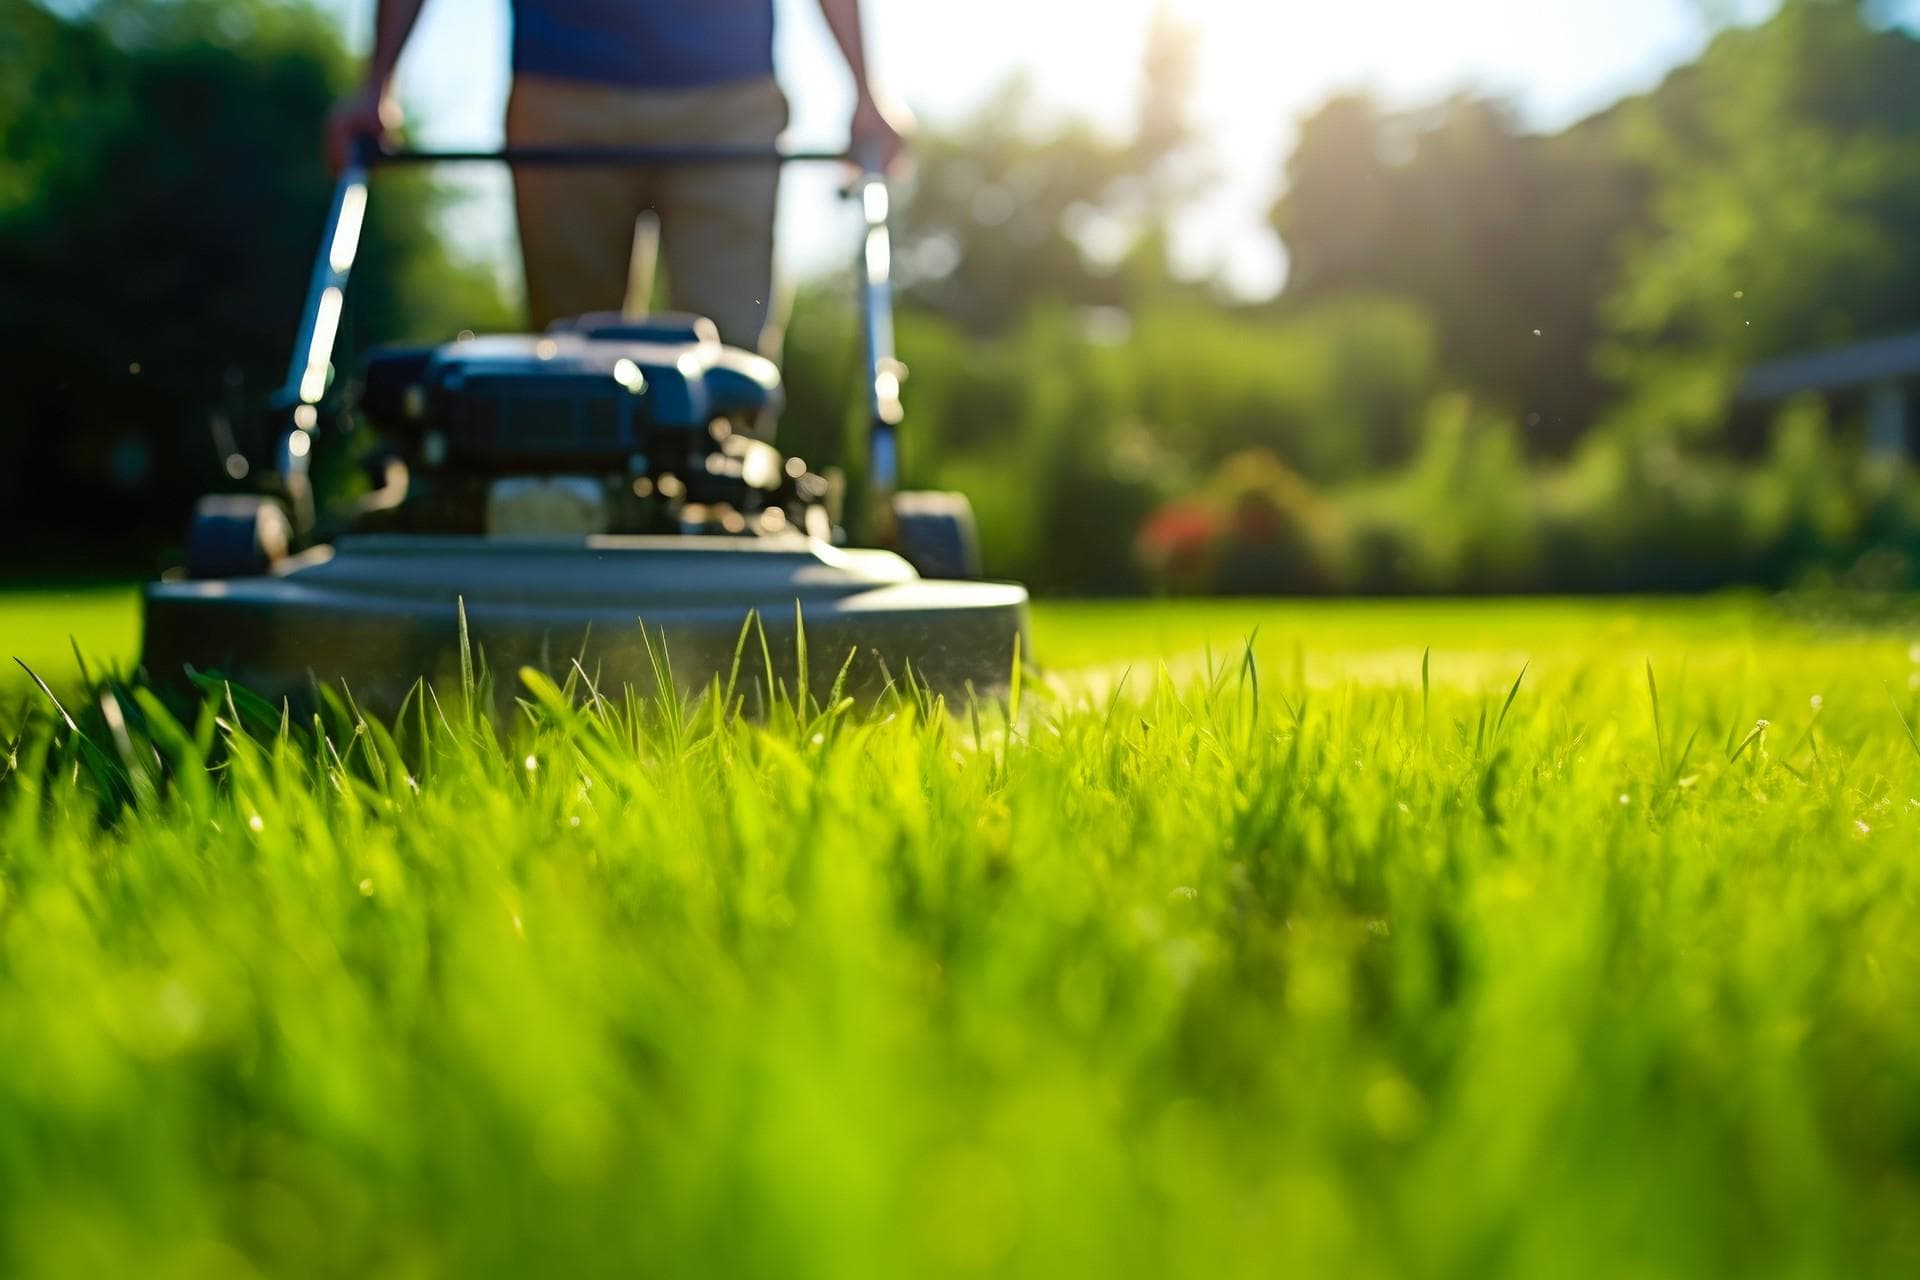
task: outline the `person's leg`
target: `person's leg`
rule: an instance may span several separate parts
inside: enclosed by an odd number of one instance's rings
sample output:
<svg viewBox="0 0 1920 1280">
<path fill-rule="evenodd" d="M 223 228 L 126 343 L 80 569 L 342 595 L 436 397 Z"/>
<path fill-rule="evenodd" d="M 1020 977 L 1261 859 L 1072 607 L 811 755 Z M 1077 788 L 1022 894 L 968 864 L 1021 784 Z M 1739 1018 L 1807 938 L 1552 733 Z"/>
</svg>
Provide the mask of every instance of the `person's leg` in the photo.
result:
<svg viewBox="0 0 1920 1280">
<path fill-rule="evenodd" d="M 526 167 L 514 174 L 529 323 L 536 330 L 544 330 L 556 320 L 595 311 L 619 311 L 627 292 L 637 216 L 647 203 L 647 176 L 626 170 L 573 170 Z M 631 94 L 619 88 L 522 75 L 513 84 L 507 118 L 508 145 L 613 145 L 630 142 Z"/>
<path fill-rule="evenodd" d="M 741 164 L 703 168 L 688 167 L 662 174 L 653 192 L 661 223 L 662 252 L 673 309 L 709 316 L 726 343 L 750 350 L 762 350 L 773 294 L 774 227 L 779 181 L 778 165 Z M 678 93 L 672 111 L 682 143 L 774 147 L 787 123 L 787 102 L 777 85 L 769 79 Z"/>
</svg>

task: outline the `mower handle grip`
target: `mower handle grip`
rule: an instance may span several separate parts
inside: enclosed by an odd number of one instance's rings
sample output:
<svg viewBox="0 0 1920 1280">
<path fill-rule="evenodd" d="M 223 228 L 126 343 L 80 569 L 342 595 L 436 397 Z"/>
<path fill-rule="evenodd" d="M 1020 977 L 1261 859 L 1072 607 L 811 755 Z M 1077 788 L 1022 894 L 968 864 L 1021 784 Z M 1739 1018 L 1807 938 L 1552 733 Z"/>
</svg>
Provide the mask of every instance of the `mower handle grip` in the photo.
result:
<svg viewBox="0 0 1920 1280">
<path fill-rule="evenodd" d="M 720 145 L 602 147 L 528 145 L 479 150 L 392 148 L 366 137 L 357 142 L 347 167 L 339 174 L 313 272 L 286 381 L 271 405 L 289 417 L 277 450 L 277 468 L 296 528 L 303 537 L 312 527 L 312 502 L 307 473 L 319 402 L 325 393 L 347 285 L 364 224 L 370 171 L 384 167 L 457 163 L 490 163 L 534 167 L 699 167 L 744 164 L 835 163 L 854 166 L 859 173 L 845 194 L 859 200 L 866 225 L 859 265 L 867 358 L 869 522 L 886 523 L 899 470 L 897 428 L 902 418 L 899 390 L 904 370 L 894 355 L 889 195 L 885 175 L 866 157 L 849 150 Z"/>
</svg>

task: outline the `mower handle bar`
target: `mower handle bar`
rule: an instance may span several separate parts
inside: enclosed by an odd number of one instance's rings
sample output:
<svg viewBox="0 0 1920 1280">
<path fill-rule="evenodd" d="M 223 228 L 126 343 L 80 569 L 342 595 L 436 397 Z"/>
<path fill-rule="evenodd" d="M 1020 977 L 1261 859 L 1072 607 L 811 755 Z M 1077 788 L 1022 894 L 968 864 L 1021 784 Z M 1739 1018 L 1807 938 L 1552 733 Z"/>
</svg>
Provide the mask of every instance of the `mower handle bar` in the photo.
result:
<svg viewBox="0 0 1920 1280">
<path fill-rule="evenodd" d="M 857 166 L 851 151 L 814 148 L 795 149 L 749 145 L 593 146 L 511 145 L 496 149 L 390 149 L 363 143 L 354 158 L 364 168 L 455 163 L 501 163 L 511 166 L 580 168 L 591 167 L 638 168 L 703 167 L 748 164 L 776 165 L 833 162 Z"/>
<path fill-rule="evenodd" d="M 884 520 L 899 475 L 897 428 L 903 416 L 899 393 L 904 368 L 894 356 L 889 199 L 884 172 L 848 151 L 728 145 L 647 147 L 511 146 L 494 150 L 388 149 L 362 139 L 337 179 L 311 278 L 286 382 L 272 404 L 291 415 L 278 448 L 277 467 L 295 525 L 304 536 L 312 527 L 313 507 L 307 473 L 319 403 L 327 389 L 345 294 L 364 224 L 370 173 L 374 168 L 445 163 L 501 163 L 510 166 L 672 168 L 751 164 L 836 163 L 855 166 L 860 173 L 846 194 L 858 197 L 866 226 L 858 264 L 865 334 L 868 407 L 868 486 L 871 494 L 870 517 Z"/>
</svg>

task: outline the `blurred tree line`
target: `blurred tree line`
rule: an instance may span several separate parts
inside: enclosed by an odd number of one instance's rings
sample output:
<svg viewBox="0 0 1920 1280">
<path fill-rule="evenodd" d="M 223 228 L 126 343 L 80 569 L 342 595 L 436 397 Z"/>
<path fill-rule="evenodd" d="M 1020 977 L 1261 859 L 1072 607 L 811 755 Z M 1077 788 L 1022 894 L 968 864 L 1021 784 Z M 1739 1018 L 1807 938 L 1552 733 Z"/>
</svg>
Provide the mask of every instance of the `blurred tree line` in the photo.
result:
<svg viewBox="0 0 1920 1280">
<path fill-rule="evenodd" d="M 56 13 L 30 0 L 0 0 L 0 281 L 0 345 L 8 377 L 0 424 L 0 512 L 11 574 L 71 571 L 102 560 L 146 569 L 156 546 L 177 541 L 192 496 L 226 480 L 224 455 L 259 429 L 259 404 L 284 376 L 330 186 L 318 145 L 323 115 L 353 70 L 334 25 L 309 7 L 258 0 L 106 0 Z M 437 234 L 438 191 L 404 176 L 372 206 L 349 322 L 368 333 L 429 335 L 507 320 L 492 276 L 450 255 Z"/>
<path fill-rule="evenodd" d="M 1169 229 L 1209 186 L 1215 161 L 1193 122 L 1194 38 L 1163 12 L 1147 40 L 1133 127 L 1122 137 L 1043 112 L 1029 83 L 1008 81 L 969 118 L 922 139 L 896 224 L 902 351 L 910 366 L 908 479 L 972 493 L 993 569 L 1054 591 L 1636 589 L 1789 582 L 1810 571 L 1908 581 L 1920 546 L 1920 496 L 1907 466 L 1865 457 L 1849 406 L 1796 401 L 1752 434 L 1729 432 L 1738 375 L 1756 360 L 1920 326 L 1920 43 L 1857 2 L 1785 0 L 1765 23 L 1721 30 L 1700 58 L 1653 89 L 1552 134 L 1530 130 L 1505 103 L 1467 93 L 1409 109 L 1343 93 L 1302 119 L 1269 217 L 1291 263 L 1285 291 L 1265 303 L 1234 302 L 1171 265 Z M 263 0 L 100 0 L 57 16 L 30 0 L 0 0 L 0 131 L 0 335 L 14 376 L 0 447 L 0 512 L 39 561 L 117 532 L 147 550 L 172 538 L 191 495 L 220 481 L 221 432 L 239 435 L 282 372 L 328 183 L 310 139 L 349 68 L 335 29 L 303 4 Z M 512 323 L 496 277 L 448 251 L 437 231 L 446 196 L 418 177 L 384 177 L 351 319 L 366 338 L 430 337 Z M 858 344 L 843 279 L 805 287 L 788 335 L 786 442 L 810 458 L 840 454 L 855 423 Z"/>
<path fill-rule="evenodd" d="M 1700 57 L 1655 87 L 1553 134 L 1530 131 L 1505 103 L 1470 94 L 1396 110 L 1361 94 L 1336 95 L 1302 121 L 1269 218 L 1290 259 L 1286 289 L 1268 304 L 1231 304 L 1167 270 L 1165 226 L 1203 186 L 1208 160 L 1184 113 L 1191 47 L 1177 24 L 1163 18 L 1149 42 L 1135 137 L 1114 142 L 1071 123 L 1037 129 L 1016 85 L 929 149 L 902 229 L 910 298 L 922 313 L 908 351 L 924 447 L 921 480 L 969 485 L 1005 524 L 986 533 L 1000 568 L 1054 589 L 1377 590 L 1660 589 L 1794 581 L 1809 573 L 1912 582 L 1920 555 L 1920 499 L 1909 466 L 1864 454 L 1856 406 L 1809 399 L 1784 405 L 1756 431 L 1732 432 L 1738 378 L 1754 362 L 1920 327 L 1920 42 L 1858 0 L 1785 0 L 1764 23 L 1721 29 Z"/>
</svg>

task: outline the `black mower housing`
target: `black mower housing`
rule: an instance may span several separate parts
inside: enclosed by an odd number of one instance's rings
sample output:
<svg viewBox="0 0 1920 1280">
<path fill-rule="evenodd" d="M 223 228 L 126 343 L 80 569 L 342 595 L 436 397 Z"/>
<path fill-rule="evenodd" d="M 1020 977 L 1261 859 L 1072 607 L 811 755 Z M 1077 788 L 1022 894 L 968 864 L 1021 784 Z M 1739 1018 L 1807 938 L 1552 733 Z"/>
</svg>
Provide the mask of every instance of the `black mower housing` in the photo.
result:
<svg viewBox="0 0 1920 1280">
<path fill-rule="evenodd" d="M 747 430 L 778 413 L 783 399 L 777 366 L 757 355 L 722 345 L 711 322 L 701 317 L 657 316 L 635 321 L 614 315 L 594 315 L 564 322 L 545 334 L 469 337 L 434 347 L 383 348 L 367 357 L 360 405 L 374 428 L 418 465 L 473 475 L 647 472 L 646 460 L 662 448 L 681 459 L 706 447 L 689 448 L 689 437 L 708 437 L 716 420 Z"/>
</svg>

